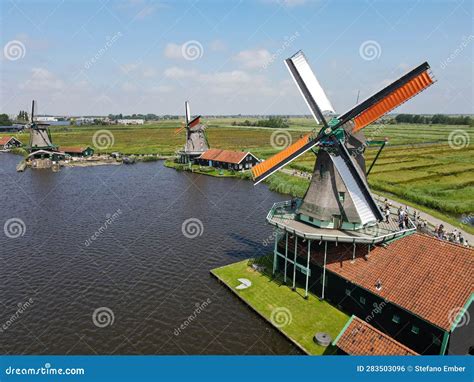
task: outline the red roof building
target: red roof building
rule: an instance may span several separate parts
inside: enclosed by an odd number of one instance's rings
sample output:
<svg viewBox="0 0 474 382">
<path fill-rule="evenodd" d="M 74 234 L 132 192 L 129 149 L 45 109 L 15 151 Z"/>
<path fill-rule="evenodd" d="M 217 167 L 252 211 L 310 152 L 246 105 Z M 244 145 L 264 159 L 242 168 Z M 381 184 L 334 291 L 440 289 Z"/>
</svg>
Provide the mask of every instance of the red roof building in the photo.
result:
<svg viewBox="0 0 474 382">
<path fill-rule="evenodd" d="M 352 316 L 333 344 L 345 353 L 351 355 L 419 355 L 417 353 L 371 325 L 356 316 Z"/>
<path fill-rule="evenodd" d="M 209 149 L 200 156 L 197 160 L 198 164 L 206 166 L 229 169 L 240 170 L 249 169 L 259 162 L 258 158 L 249 152 L 244 152 L 234 151 L 219 149 Z"/>
</svg>

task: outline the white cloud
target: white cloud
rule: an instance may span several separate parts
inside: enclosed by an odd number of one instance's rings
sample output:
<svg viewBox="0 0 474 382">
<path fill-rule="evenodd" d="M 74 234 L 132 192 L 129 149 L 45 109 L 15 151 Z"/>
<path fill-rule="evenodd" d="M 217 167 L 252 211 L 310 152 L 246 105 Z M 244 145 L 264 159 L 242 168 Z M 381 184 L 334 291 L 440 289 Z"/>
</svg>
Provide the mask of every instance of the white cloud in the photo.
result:
<svg viewBox="0 0 474 382">
<path fill-rule="evenodd" d="M 189 70 L 183 69 L 175 66 L 167 69 L 164 72 L 165 77 L 173 79 L 180 79 L 192 77 L 196 77 L 198 73 L 196 70 L 192 69 L 187 69 Z"/>
<path fill-rule="evenodd" d="M 40 90 L 62 90 L 64 86 L 64 82 L 49 71 L 44 68 L 37 67 L 31 70 L 31 77 L 27 81 L 20 85 L 20 88 L 26 90 L 31 90 L 35 91 Z"/>
<path fill-rule="evenodd" d="M 216 39 L 218 40 L 213 40 L 209 45 L 211 51 L 219 52 L 220 51 L 224 51 L 227 49 L 227 45 L 222 40 Z"/>
<path fill-rule="evenodd" d="M 235 55 L 233 59 L 241 64 L 245 68 L 252 69 L 259 68 L 263 68 L 271 61 L 272 57 L 271 53 L 265 49 L 259 49 L 255 50 L 248 50 L 242 51 Z"/>
<path fill-rule="evenodd" d="M 168 43 L 165 48 L 165 49 L 164 53 L 166 58 L 175 59 L 181 59 L 183 58 L 182 49 L 182 45 L 180 45 L 173 43 Z"/>
</svg>

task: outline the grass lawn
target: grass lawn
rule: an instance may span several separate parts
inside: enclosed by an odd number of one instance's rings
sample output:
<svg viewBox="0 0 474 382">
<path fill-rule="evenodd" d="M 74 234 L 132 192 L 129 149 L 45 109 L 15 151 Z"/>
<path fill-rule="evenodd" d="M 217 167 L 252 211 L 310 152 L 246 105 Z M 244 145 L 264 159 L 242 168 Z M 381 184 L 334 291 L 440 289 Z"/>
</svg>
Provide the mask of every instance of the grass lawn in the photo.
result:
<svg viewBox="0 0 474 382">
<path fill-rule="evenodd" d="M 254 260 L 246 260 L 212 270 L 211 273 L 224 283 L 244 301 L 262 316 L 295 342 L 309 354 L 316 355 L 333 354 L 335 349 L 332 345 L 327 348 L 320 346 L 313 341 L 314 335 L 318 332 L 328 332 L 334 340 L 350 317 L 325 301 L 321 301 L 315 296 L 310 294 L 308 299 L 304 299 L 304 289 L 298 288 L 295 293 L 287 286 L 282 284 L 278 278 L 274 279 L 267 272 L 271 272 L 272 267 L 270 257 L 259 258 L 257 263 L 265 265 L 266 269 L 265 273 L 256 272 L 250 265 Z M 248 289 L 236 290 L 235 287 L 240 284 L 237 278 L 246 278 L 253 283 Z"/>
</svg>

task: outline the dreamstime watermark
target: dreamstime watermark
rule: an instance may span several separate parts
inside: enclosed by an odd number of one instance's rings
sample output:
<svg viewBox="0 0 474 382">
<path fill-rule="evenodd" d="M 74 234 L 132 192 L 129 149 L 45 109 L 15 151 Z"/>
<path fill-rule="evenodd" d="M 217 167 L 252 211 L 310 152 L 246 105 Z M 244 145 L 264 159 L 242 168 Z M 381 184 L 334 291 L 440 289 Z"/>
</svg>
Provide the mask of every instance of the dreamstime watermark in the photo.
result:
<svg viewBox="0 0 474 382">
<path fill-rule="evenodd" d="M 461 219 L 461 225 L 472 225 L 472 224 L 474 221 L 474 214 L 472 213 L 468 213 L 470 214 L 462 214 Z"/>
<path fill-rule="evenodd" d="M 115 43 L 119 38 L 123 36 L 121 32 L 116 32 L 112 37 L 108 36 L 106 37 L 106 41 L 103 47 L 100 48 L 95 55 L 90 58 L 89 60 L 84 63 L 84 67 L 87 71 L 89 69 L 102 58 L 102 57 Z"/>
<path fill-rule="evenodd" d="M 106 215 L 106 219 L 102 225 L 84 242 L 84 246 L 89 247 L 92 243 L 94 241 L 99 237 L 116 221 L 117 221 L 122 214 L 123 213 L 121 209 L 117 209 L 113 214 L 108 214 Z"/>
<path fill-rule="evenodd" d="M 272 133 L 270 139 L 270 143 L 273 148 L 277 150 L 281 150 L 286 148 L 287 147 L 292 144 L 292 138 L 291 134 L 287 131 L 279 129 Z"/>
<path fill-rule="evenodd" d="M 24 58 L 26 53 L 26 49 L 25 44 L 18 40 L 10 40 L 4 47 L 4 55 L 7 60 L 14 61 Z"/>
<path fill-rule="evenodd" d="M 183 331 L 196 319 L 198 315 L 206 309 L 212 302 L 210 298 L 207 298 L 206 300 L 200 303 L 195 303 L 195 308 L 191 315 L 190 315 L 181 323 L 179 327 L 174 329 L 174 335 L 177 336 Z"/>
<path fill-rule="evenodd" d="M 272 324 L 279 328 L 281 328 L 285 326 L 290 325 L 292 321 L 292 316 L 291 312 L 288 308 L 284 307 L 277 307 L 272 310 L 270 318 Z"/>
<path fill-rule="evenodd" d="M 18 218 L 9 218 L 4 224 L 4 231 L 5 235 L 9 238 L 13 238 L 14 239 L 25 235 L 26 231 L 26 225 L 22 219 Z"/>
<path fill-rule="evenodd" d="M 278 229 L 274 229 L 270 235 L 262 241 L 262 244 L 266 247 L 272 244 L 277 238 L 281 238 L 283 234 L 283 232 L 281 229 L 277 228 Z"/>
<path fill-rule="evenodd" d="M 0 326 L 0 333 L 3 333 L 9 329 L 15 322 L 19 320 L 20 316 L 33 305 L 34 301 L 33 298 L 29 298 L 25 303 L 21 303 L 17 304 L 18 308 L 15 313 L 11 315 L 9 319 Z"/>
<path fill-rule="evenodd" d="M 440 64 L 440 68 L 444 70 L 449 64 L 459 56 L 474 39 L 474 35 L 470 34 L 468 37 L 464 36 L 460 45 L 458 45 L 454 51 L 443 61 Z"/>
<path fill-rule="evenodd" d="M 271 65 L 278 59 L 282 56 L 282 55 L 288 48 L 292 46 L 293 43 L 300 35 L 298 31 L 297 31 L 290 36 L 286 36 L 285 35 L 283 44 L 276 50 L 262 66 L 261 70 L 265 70 Z"/>
<path fill-rule="evenodd" d="M 470 143 L 470 138 L 468 132 L 464 130 L 458 129 L 456 129 L 451 132 L 448 137 L 448 143 L 451 148 L 455 150 L 459 150 L 468 147 Z"/>
<path fill-rule="evenodd" d="M 5 369 L 5 375 L 19 375 L 23 376 L 28 375 L 85 375 L 85 368 L 53 368 L 50 363 L 45 363 L 44 367 L 14 367 L 10 366 Z"/>
<path fill-rule="evenodd" d="M 95 326 L 99 328 L 105 328 L 105 327 L 113 325 L 115 318 L 113 311 L 110 308 L 106 307 L 100 307 L 96 309 L 95 309 L 92 315 L 92 321 Z"/>
<path fill-rule="evenodd" d="M 385 306 L 387 305 L 387 301 L 385 300 L 384 300 L 380 303 L 374 302 L 373 304 L 373 308 L 369 314 L 369 315 L 366 316 L 365 321 L 368 323 L 374 319 L 376 315 L 380 314 Z"/>
<path fill-rule="evenodd" d="M 196 218 L 190 218 L 185 220 L 182 224 L 182 233 L 186 238 L 193 239 L 203 235 L 204 229 L 204 227 L 202 221 Z"/>
<path fill-rule="evenodd" d="M 367 40 L 362 43 L 359 48 L 359 54 L 361 58 L 367 61 L 371 61 L 380 58 L 382 51 L 381 45 L 376 41 L 374 40 Z"/>
<path fill-rule="evenodd" d="M 448 316 L 448 322 L 450 323 L 451 327 L 453 326 L 460 327 L 469 325 L 470 321 L 470 315 L 468 310 L 462 307 L 457 307 L 450 310 Z"/>
<path fill-rule="evenodd" d="M 102 150 L 106 150 L 110 148 L 114 145 L 115 141 L 113 133 L 109 130 L 102 129 L 95 132 L 92 139 L 93 146 L 97 149 Z"/>
<path fill-rule="evenodd" d="M 181 50 L 182 55 L 186 60 L 193 61 L 199 59 L 203 56 L 204 50 L 204 49 L 202 45 L 199 41 L 195 40 L 191 40 L 186 42 L 182 45 Z"/>
</svg>

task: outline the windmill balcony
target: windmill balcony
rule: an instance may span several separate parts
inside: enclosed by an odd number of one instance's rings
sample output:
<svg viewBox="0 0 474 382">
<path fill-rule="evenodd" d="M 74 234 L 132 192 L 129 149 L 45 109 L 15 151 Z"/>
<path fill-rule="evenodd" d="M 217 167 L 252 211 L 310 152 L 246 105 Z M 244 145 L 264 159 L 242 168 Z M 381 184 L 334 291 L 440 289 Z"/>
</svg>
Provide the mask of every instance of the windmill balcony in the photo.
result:
<svg viewBox="0 0 474 382">
<path fill-rule="evenodd" d="M 268 223 L 285 231 L 305 239 L 315 240 L 371 244 L 379 244 L 386 243 L 403 236 L 416 232 L 416 225 L 410 220 L 407 228 L 400 229 L 398 223 L 398 219 L 396 214 L 392 212 L 388 224 L 384 221 L 371 226 L 366 227 L 359 230 L 351 231 L 339 229 L 320 228 L 309 224 L 299 220 L 297 210 L 303 201 L 299 200 L 291 200 L 275 203 L 267 215 L 266 219 Z"/>
</svg>

